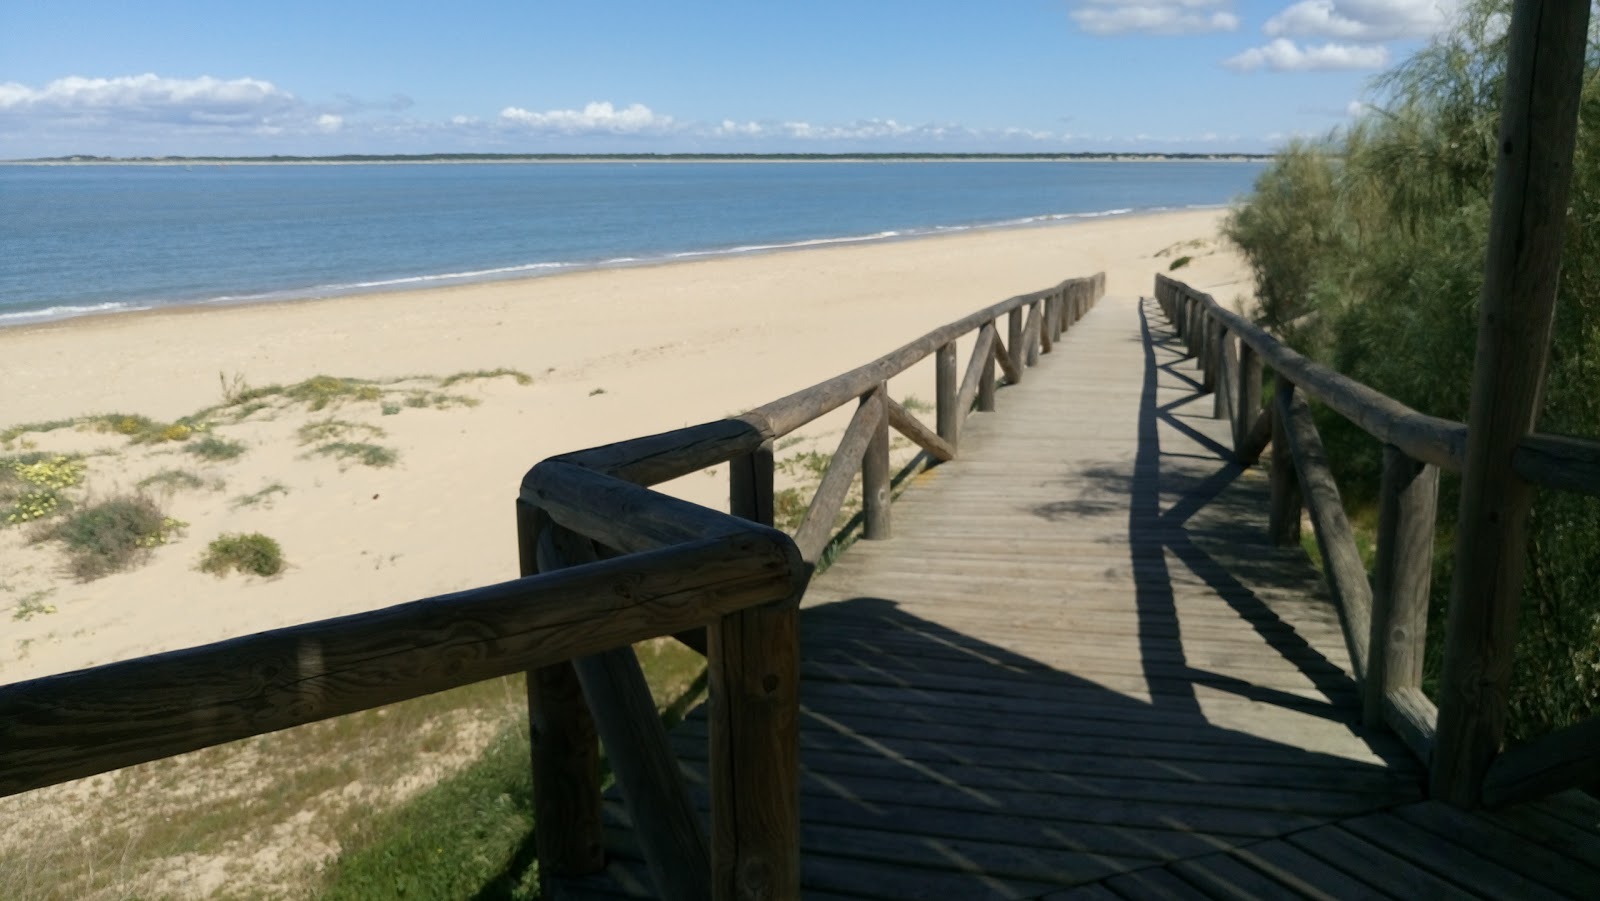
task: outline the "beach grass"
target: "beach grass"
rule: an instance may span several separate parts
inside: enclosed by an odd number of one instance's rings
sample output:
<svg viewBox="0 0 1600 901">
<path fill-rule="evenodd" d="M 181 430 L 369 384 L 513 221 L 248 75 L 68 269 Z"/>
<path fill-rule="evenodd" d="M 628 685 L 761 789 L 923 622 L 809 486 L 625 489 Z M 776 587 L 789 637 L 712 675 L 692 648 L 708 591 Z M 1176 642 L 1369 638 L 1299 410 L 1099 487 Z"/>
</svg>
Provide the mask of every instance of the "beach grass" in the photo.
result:
<svg viewBox="0 0 1600 901">
<path fill-rule="evenodd" d="M 69 512 L 61 521 L 39 531 L 35 536 L 38 541 L 54 540 L 62 543 L 68 555 L 68 567 L 72 575 L 80 581 L 89 581 L 130 568 L 149 555 L 154 548 L 167 543 L 181 533 L 184 524 L 168 517 L 154 500 L 142 493 L 109 497 Z"/>
<path fill-rule="evenodd" d="M 336 441 L 321 445 L 314 449 L 313 453 L 323 456 L 331 456 L 343 461 L 354 461 L 366 466 L 377 468 L 389 467 L 398 462 L 399 454 L 394 449 L 366 442 Z"/>
<path fill-rule="evenodd" d="M 244 453 L 246 448 L 242 443 L 226 439 L 213 435 L 208 435 L 203 438 L 188 445 L 186 449 L 191 453 L 204 460 L 218 462 L 236 459 Z"/>
</svg>

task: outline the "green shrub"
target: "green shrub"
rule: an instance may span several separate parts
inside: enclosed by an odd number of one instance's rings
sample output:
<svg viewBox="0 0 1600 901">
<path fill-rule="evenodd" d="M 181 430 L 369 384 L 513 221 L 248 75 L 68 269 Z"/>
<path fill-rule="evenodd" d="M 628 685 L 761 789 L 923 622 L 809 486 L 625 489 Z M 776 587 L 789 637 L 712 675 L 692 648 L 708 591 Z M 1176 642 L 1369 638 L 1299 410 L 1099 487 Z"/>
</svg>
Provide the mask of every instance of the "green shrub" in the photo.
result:
<svg viewBox="0 0 1600 901">
<path fill-rule="evenodd" d="M 158 488 L 171 492 L 182 490 L 195 490 L 202 487 L 207 483 L 192 471 L 168 468 L 160 471 L 139 481 L 136 486 L 141 489 Z"/>
<path fill-rule="evenodd" d="M 204 438 L 188 445 L 187 450 L 202 459 L 214 462 L 232 460 L 242 455 L 245 451 L 245 447 L 242 443 L 223 439 L 213 435 L 209 435 Z"/>
<path fill-rule="evenodd" d="M 340 441 L 322 445 L 315 449 L 315 453 L 325 456 L 332 456 L 342 460 L 353 460 L 367 466 L 378 468 L 387 467 L 397 463 L 398 453 L 392 449 L 371 443 Z"/>
<path fill-rule="evenodd" d="M 131 568 L 148 557 L 152 549 L 170 541 L 186 524 L 170 519 L 153 500 L 144 495 L 124 495 L 89 504 L 75 510 L 58 523 L 38 535 L 41 540 L 59 540 L 66 548 L 71 573 L 80 580 L 88 581 Z"/>
<path fill-rule="evenodd" d="M 1169 271 L 1174 271 L 1185 267 L 1192 262 L 1192 257 L 1187 255 L 1176 257 L 1169 266 Z"/>
<path fill-rule="evenodd" d="M 447 388 L 460 382 L 505 377 L 512 377 L 517 384 L 525 386 L 533 383 L 532 376 L 517 370 L 501 367 L 491 370 L 462 371 L 439 379 L 437 384 L 442 388 Z"/>
<path fill-rule="evenodd" d="M 279 574 L 286 567 L 280 546 L 274 539 L 259 533 L 235 533 L 221 535 L 209 544 L 199 563 L 199 570 L 221 577 L 231 572 L 268 577 Z"/>
</svg>

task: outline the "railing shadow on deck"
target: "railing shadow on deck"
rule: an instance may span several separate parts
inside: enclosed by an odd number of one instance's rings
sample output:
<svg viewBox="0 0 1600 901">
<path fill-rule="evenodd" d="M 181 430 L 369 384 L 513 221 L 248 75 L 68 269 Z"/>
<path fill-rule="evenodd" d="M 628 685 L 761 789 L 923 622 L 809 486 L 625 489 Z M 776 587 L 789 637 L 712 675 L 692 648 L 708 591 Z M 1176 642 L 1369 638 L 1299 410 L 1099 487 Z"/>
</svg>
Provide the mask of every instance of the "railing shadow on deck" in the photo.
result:
<svg viewBox="0 0 1600 901">
<path fill-rule="evenodd" d="M 1153 684 L 1154 702 L 1126 695 L 993 643 L 914 615 L 893 597 L 861 596 L 802 609 L 800 840 L 802 881 L 806 891 L 950 898 L 1038 897 L 1042 892 L 1236 846 L 1421 797 L 1415 770 L 1309 750 L 1210 723 L 1201 712 L 1179 713 L 1159 699 L 1180 689 L 1168 678 Z M 566 883 L 580 897 L 587 887 L 654 897 L 626 807 L 613 799 L 606 804 L 608 867 L 598 878 Z M 701 815 L 709 808 L 708 717 L 702 708 L 674 730 L 671 738 Z"/>
</svg>

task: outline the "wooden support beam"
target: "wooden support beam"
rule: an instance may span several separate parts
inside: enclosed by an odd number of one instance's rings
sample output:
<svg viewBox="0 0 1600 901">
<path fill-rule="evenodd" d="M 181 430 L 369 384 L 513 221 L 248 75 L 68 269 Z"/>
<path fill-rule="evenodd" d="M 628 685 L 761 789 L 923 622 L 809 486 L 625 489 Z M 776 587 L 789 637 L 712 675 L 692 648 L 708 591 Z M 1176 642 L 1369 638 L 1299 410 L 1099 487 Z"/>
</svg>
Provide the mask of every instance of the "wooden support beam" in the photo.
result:
<svg viewBox="0 0 1600 901">
<path fill-rule="evenodd" d="M 797 898 L 799 890 L 798 737 L 798 610 L 763 608 L 724 617 L 707 631 L 714 636 L 708 659 L 711 700 L 709 723 L 712 782 L 712 865 L 714 898 Z M 770 441 L 748 461 L 749 476 L 731 482 L 730 512 L 736 516 L 772 526 L 773 461 Z"/>
<path fill-rule="evenodd" d="M 1008 349 L 1007 345 L 1001 341 L 997 334 L 995 339 L 996 349 L 996 360 L 1005 376 L 1007 385 L 1019 384 L 1022 378 L 1022 370 L 1016 362 L 1017 351 L 1015 345 Z"/>
<path fill-rule="evenodd" d="M 991 322 L 988 326 L 989 342 L 989 352 L 981 370 L 978 392 L 978 411 L 983 412 L 994 412 L 996 408 L 996 387 L 995 366 L 997 359 L 1004 356 L 1004 349 L 1000 347 L 998 335 L 995 325 Z"/>
<path fill-rule="evenodd" d="M 1023 340 L 1024 346 L 1024 361 L 1027 366 L 1032 367 L 1038 364 L 1040 357 L 1040 336 L 1042 325 L 1042 316 L 1041 303 L 1035 302 L 1029 309 Z"/>
<path fill-rule="evenodd" d="M 1435 740 L 1437 711 L 1432 701 L 1427 698 L 1419 687 L 1397 689 L 1384 696 L 1382 703 L 1383 722 L 1401 739 L 1424 766 L 1429 765 Z"/>
<path fill-rule="evenodd" d="M 1259 420 L 1264 414 L 1261 405 L 1263 369 L 1261 359 L 1247 342 L 1240 340 L 1238 346 L 1238 390 L 1235 402 L 1233 430 L 1235 461 L 1245 466 L 1251 466 L 1256 462 L 1270 437 L 1270 424 L 1260 445 L 1255 447 L 1250 440 Z"/>
<path fill-rule="evenodd" d="M 980 332 L 957 394 L 956 405 L 958 423 L 963 423 L 972 408 L 984 372 L 992 372 L 991 359 L 995 334 L 991 327 L 985 327 Z"/>
<path fill-rule="evenodd" d="M 1322 559 L 1324 575 L 1337 604 L 1354 672 L 1358 682 L 1366 677 L 1371 626 L 1372 592 L 1340 495 L 1309 407 L 1303 398 L 1294 395 L 1290 400 L 1286 428 L 1301 491 L 1313 524 L 1315 536 Z"/>
<path fill-rule="evenodd" d="M 1024 330 L 1023 309 L 1019 307 L 1008 312 L 1008 334 L 1006 345 L 1009 349 L 1009 367 L 1005 367 L 1008 380 L 1013 384 L 1020 383 L 1023 374 L 1024 364 L 1023 335 Z"/>
<path fill-rule="evenodd" d="M 1047 354 L 1053 351 L 1055 340 L 1055 319 L 1057 311 L 1057 299 L 1053 296 L 1048 296 L 1042 302 L 1043 316 L 1040 335 L 1041 353 Z"/>
<path fill-rule="evenodd" d="M 879 421 L 887 414 L 884 399 L 874 391 L 860 404 L 823 476 L 802 523 L 795 535 L 795 541 L 805 562 L 814 567 L 833 535 L 835 520 L 848 494 L 854 479 L 862 464 L 867 447 L 879 430 Z"/>
<path fill-rule="evenodd" d="M 953 448 L 959 448 L 959 431 L 962 412 L 958 410 L 956 402 L 958 386 L 956 379 L 957 349 L 953 341 L 940 347 L 936 355 L 936 427 L 939 436 Z"/>
<path fill-rule="evenodd" d="M 623 798 L 657 890 L 663 898 L 686 901 L 708 897 L 710 882 L 710 848 L 633 648 L 627 646 L 572 660 L 607 756 L 623 790 Z M 594 562 L 596 558 L 591 542 L 563 528 L 546 528 L 540 535 L 537 560 L 544 573 Z"/>
<path fill-rule="evenodd" d="M 1517 476 L 1533 484 L 1600 497 L 1600 441 L 1575 437 L 1546 434 L 1531 434 L 1524 439 L 1515 452 L 1513 463 Z"/>
<path fill-rule="evenodd" d="M 1281 377 L 1277 380 L 1270 420 L 1272 454 L 1270 468 L 1269 539 L 1274 546 L 1295 546 L 1299 544 L 1302 501 L 1286 427 L 1294 385 Z"/>
<path fill-rule="evenodd" d="M 1531 486 L 1516 474 L 1513 456 L 1536 424 L 1549 351 L 1588 38 L 1590 3 L 1517 0 L 1511 16 L 1497 164 L 1467 434 L 1467 446 L 1440 694 L 1439 731 L 1431 775 L 1432 795 L 1462 807 L 1480 803 L 1483 780 L 1504 738 L 1519 604 L 1524 572 Z"/>
<path fill-rule="evenodd" d="M 535 837 L 541 887 L 553 877 L 577 876 L 598 872 L 605 866 L 602 825 L 598 737 L 575 671 L 569 660 L 527 671 L 526 677 L 535 822 L 561 822 L 564 829 L 537 831 Z M 516 504 L 520 575 L 526 577 L 539 573 L 537 553 L 540 536 L 550 525 L 549 518 L 533 506 L 519 499 Z"/>
<path fill-rule="evenodd" d="M 890 493 L 889 432 L 888 415 L 879 414 L 865 450 L 861 466 L 864 523 L 863 538 L 870 540 L 886 540 L 892 535 Z M 862 399 L 863 405 L 876 397 L 879 407 L 885 407 L 888 399 L 887 385 L 880 385 L 873 393 Z"/>
<path fill-rule="evenodd" d="M 1494 807 L 1540 798 L 1575 787 L 1587 788 L 1600 784 L 1600 715 L 1512 748 L 1497 756 L 1489 768 L 1483 786 L 1483 804 Z"/>
<path fill-rule="evenodd" d="M 1383 723 L 1383 699 L 1399 689 L 1420 689 L 1427 624 L 1427 612 L 1433 564 L 1433 545 L 1438 487 L 1438 467 L 1414 461 L 1393 445 L 1383 447 L 1383 471 L 1379 500 L 1379 518 L 1373 592 L 1369 665 L 1364 686 L 1364 718 L 1369 727 Z"/>
<path fill-rule="evenodd" d="M 955 449 L 892 398 L 885 398 L 888 422 L 890 426 L 921 447 L 931 456 L 941 462 L 947 462 L 955 458 Z"/>
</svg>

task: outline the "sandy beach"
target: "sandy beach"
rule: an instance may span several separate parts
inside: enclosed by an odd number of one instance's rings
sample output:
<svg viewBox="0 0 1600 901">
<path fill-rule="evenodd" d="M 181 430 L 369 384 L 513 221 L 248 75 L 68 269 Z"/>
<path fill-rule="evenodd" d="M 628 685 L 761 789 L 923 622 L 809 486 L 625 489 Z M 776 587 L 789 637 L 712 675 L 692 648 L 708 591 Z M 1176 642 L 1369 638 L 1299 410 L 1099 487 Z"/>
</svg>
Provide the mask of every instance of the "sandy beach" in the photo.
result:
<svg viewBox="0 0 1600 901">
<path fill-rule="evenodd" d="M 210 433 L 244 448 L 234 459 L 207 460 L 188 451 L 191 440 L 135 444 L 120 434 L 79 427 L 17 433 L 0 453 L 52 452 L 85 454 L 81 502 L 128 491 L 162 471 L 188 471 L 196 484 L 145 487 L 182 526 L 139 567 L 84 583 L 63 574 L 64 554 L 28 525 L 0 528 L 0 604 L 8 626 L 0 650 L 0 684 L 471 587 L 517 575 L 511 502 L 523 471 L 549 455 L 735 414 L 870 360 L 945 322 L 1012 295 L 1104 270 L 1109 302 L 1132 302 L 1179 254 L 1195 257 L 1178 275 L 1229 302 L 1250 292 L 1243 260 L 1215 240 L 1222 211 L 1191 211 L 598 271 L 431 290 L 254 306 L 162 310 L 0 330 L 0 428 L 114 412 L 170 421 L 222 403 L 225 394 L 324 375 L 373 380 L 377 396 L 336 402 L 323 409 L 284 401 L 241 416 L 238 404 L 212 418 Z M 273 578 L 209 575 L 196 568 L 206 544 L 222 533 L 261 532 L 279 541 L 290 568 Z M 320 424 L 392 451 L 398 459 L 384 467 L 321 453 L 305 427 Z M 726 477 L 712 471 L 679 480 L 669 490 L 701 504 L 725 505 Z M 844 419 L 832 416 L 813 425 L 779 455 L 831 450 Z M 923 365 L 890 385 L 895 398 L 932 400 L 932 365 Z M 447 381 L 449 375 L 505 368 L 531 377 L 530 383 L 508 375 Z"/>
</svg>

